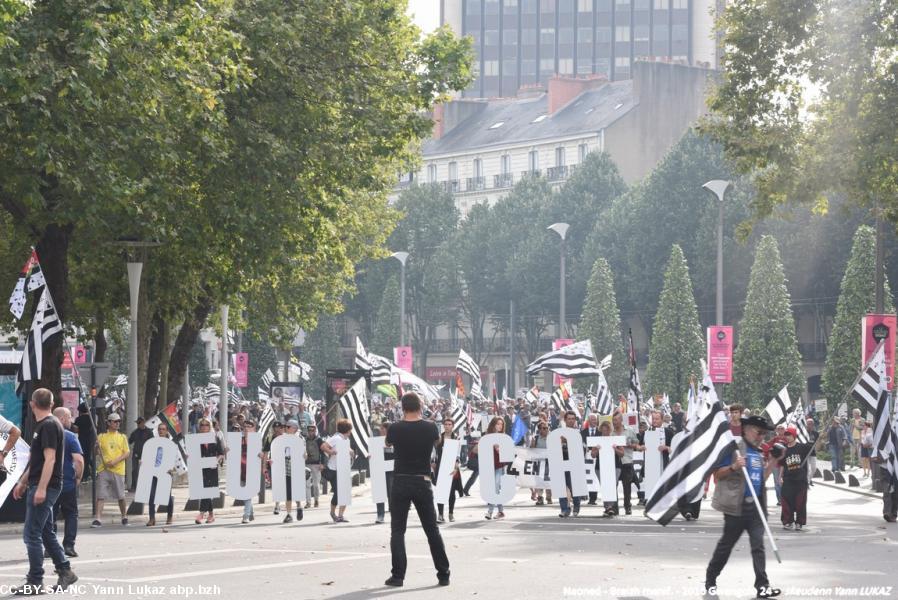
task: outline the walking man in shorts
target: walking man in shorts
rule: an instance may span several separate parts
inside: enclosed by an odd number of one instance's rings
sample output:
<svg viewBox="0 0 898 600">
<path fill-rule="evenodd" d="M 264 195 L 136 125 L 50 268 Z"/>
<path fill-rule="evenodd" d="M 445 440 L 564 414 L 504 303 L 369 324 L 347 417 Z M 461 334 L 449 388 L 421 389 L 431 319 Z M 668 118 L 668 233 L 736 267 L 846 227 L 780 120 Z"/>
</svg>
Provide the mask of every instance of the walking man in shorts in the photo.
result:
<svg viewBox="0 0 898 600">
<path fill-rule="evenodd" d="M 125 491 L 125 472 L 126 460 L 131 456 L 127 437 L 120 432 L 121 418 L 117 413 L 110 413 L 107 418 L 107 431 L 99 435 L 97 441 L 97 486 L 96 517 L 90 527 L 95 528 L 101 527 L 104 502 L 108 500 L 114 500 L 118 502 L 121 518 L 121 525 L 128 526 L 128 520 L 126 512 Z"/>
</svg>

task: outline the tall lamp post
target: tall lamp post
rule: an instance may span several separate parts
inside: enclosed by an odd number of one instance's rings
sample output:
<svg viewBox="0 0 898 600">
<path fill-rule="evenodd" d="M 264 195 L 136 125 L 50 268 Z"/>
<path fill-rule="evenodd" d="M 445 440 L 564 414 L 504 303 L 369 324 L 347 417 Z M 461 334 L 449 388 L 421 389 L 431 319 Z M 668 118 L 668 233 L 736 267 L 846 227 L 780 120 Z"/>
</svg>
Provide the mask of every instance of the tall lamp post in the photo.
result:
<svg viewBox="0 0 898 600">
<path fill-rule="evenodd" d="M 229 305 L 223 304 L 221 308 L 222 343 L 220 367 L 221 371 L 219 388 L 220 388 L 219 416 L 218 422 L 222 432 L 225 432 L 225 440 L 229 431 L 228 424 L 228 411 L 229 365 L 228 342 L 228 327 Z"/>
<path fill-rule="evenodd" d="M 129 239 L 119 239 L 111 244 L 125 249 L 127 260 L 127 269 L 129 284 L 130 310 L 130 323 L 128 389 L 125 408 L 126 412 L 125 417 L 126 433 L 130 434 L 136 427 L 136 421 L 138 415 L 138 330 L 139 291 L 143 265 L 146 259 L 146 252 L 147 248 L 159 246 L 159 241 L 144 241 Z"/>
<path fill-rule="evenodd" d="M 560 249 L 560 307 L 559 320 L 556 337 L 560 339 L 564 334 L 566 294 L 565 259 L 565 241 L 567 232 L 570 224 L 561 222 L 550 225 L 547 229 L 553 231 L 559 235 L 561 240 Z"/>
<path fill-rule="evenodd" d="M 406 317 L 405 312 L 406 308 L 405 297 L 405 269 L 407 260 L 409 256 L 409 252 L 400 251 L 392 253 L 392 257 L 398 260 L 401 265 L 401 279 L 400 283 L 401 289 L 401 301 L 400 316 L 401 320 L 400 325 L 400 346 L 406 346 L 405 327 L 405 323 Z"/>
<path fill-rule="evenodd" d="M 718 200 L 718 213 L 716 283 L 716 325 L 723 325 L 723 234 L 724 212 L 724 195 L 726 191 L 730 186 L 730 182 L 725 180 L 712 180 L 701 186 L 715 195 Z"/>
</svg>

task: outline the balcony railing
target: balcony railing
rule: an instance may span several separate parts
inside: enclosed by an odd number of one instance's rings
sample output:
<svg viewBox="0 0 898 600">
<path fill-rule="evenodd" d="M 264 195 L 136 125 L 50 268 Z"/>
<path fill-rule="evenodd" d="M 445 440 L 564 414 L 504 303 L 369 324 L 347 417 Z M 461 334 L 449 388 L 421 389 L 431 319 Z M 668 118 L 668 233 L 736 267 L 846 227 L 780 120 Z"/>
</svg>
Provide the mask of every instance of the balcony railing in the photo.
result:
<svg viewBox="0 0 898 600">
<path fill-rule="evenodd" d="M 504 173 L 502 174 L 494 175 L 494 188 L 507 188 L 513 186 L 513 175 L 510 173 Z"/>
<path fill-rule="evenodd" d="M 460 180 L 449 180 L 440 182 L 440 185 L 444 191 L 451 193 L 456 193 L 460 191 Z"/>
<path fill-rule="evenodd" d="M 541 172 L 538 168 L 534 170 L 529 170 L 521 172 L 521 179 L 535 178 L 539 178 L 541 176 Z"/>
<path fill-rule="evenodd" d="M 477 191 L 486 189 L 486 178 L 481 176 L 482 177 L 475 177 L 467 178 L 466 183 L 466 191 Z"/>
<path fill-rule="evenodd" d="M 558 181 L 563 180 L 567 178 L 569 173 L 569 168 L 565 165 L 558 166 L 547 168 L 547 179 L 550 181 Z"/>
</svg>

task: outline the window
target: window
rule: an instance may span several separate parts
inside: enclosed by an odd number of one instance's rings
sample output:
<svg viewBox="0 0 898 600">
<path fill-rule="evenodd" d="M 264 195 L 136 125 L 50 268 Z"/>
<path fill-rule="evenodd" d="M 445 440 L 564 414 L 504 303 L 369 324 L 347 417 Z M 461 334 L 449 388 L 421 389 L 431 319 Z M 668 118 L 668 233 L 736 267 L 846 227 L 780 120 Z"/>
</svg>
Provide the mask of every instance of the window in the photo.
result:
<svg viewBox="0 0 898 600">
<path fill-rule="evenodd" d="M 513 46 L 517 45 L 518 36 L 516 29 L 505 29 L 502 36 L 503 44 L 509 46 Z"/>
<path fill-rule="evenodd" d="M 535 45 L 537 41 L 537 33 L 536 29 L 523 29 L 521 32 L 521 43 L 525 45 Z"/>
<path fill-rule="evenodd" d="M 686 41 L 688 34 L 688 26 L 684 24 L 674 24 L 672 30 L 672 38 L 674 42 L 681 42 Z"/>
<path fill-rule="evenodd" d="M 531 171 L 535 171 L 539 170 L 539 154 L 537 150 L 531 150 L 528 155 L 528 169 Z"/>
<path fill-rule="evenodd" d="M 593 0 L 578 0 L 578 10 L 581 12 L 592 12 L 592 8 Z"/>
<path fill-rule="evenodd" d="M 573 43 L 574 32 L 573 28 L 566 27 L 560 29 L 558 35 L 559 39 L 559 43 L 564 44 L 569 44 Z"/>
<path fill-rule="evenodd" d="M 649 25 L 636 25 L 634 28 L 634 37 L 636 42 L 645 42 L 649 41 Z"/>
<path fill-rule="evenodd" d="M 521 62 L 521 71 L 523 76 L 536 76 L 537 72 L 536 61 L 531 59 L 523 59 Z"/>
<path fill-rule="evenodd" d="M 453 161 L 448 164 L 448 178 L 450 181 L 454 181 L 458 179 L 457 163 Z"/>
<path fill-rule="evenodd" d="M 481 15 L 481 0 L 468 0 L 466 7 L 467 15 Z"/>
<path fill-rule="evenodd" d="M 581 164 L 585 159 L 589 152 L 588 144 L 584 143 L 578 144 L 578 160 Z"/>
<path fill-rule="evenodd" d="M 540 0 L 540 11 L 543 13 L 555 13 L 555 0 Z"/>
<path fill-rule="evenodd" d="M 667 24 L 656 24 L 653 28 L 653 38 L 655 42 L 667 42 L 669 38 L 669 29 Z"/>
<path fill-rule="evenodd" d="M 428 183 L 435 183 L 437 180 L 437 166 L 434 164 L 429 164 L 427 168 L 428 178 Z"/>
<path fill-rule="evenodd" d="M 688 9 L 688 0 L 672 0 L 672 5 L 673 9 Z"/>
<path fill-rule="evenodd" d="M 484 13 L 488 15 L 497 15 L 499 12 L 499 0 L 485 0 Z"/>
<path fill-rule="evenodd" d="M 612 36 L 610 27 L 598 27 L 596 30 L 596 43 L 607 43 L 611 42 L 611 38 Z"/>
<path fill-rule="evenodd" d="M 669 8 L 669 0 L 654 0 L 654 8 L 657 10 L 665 10 Z"/>
<path fill-rule="evenodd" d="M 558 71 L 560 74 L 567 75 L 573 74 L 573 58 L 560 58 L 558 64 Z"/>
<path fill-rule="evenodd" d="M 504 175 L 511 173 L 511 158 L 509 154 L 505 154 L 501 156 L 500 163 L 501 173 Z"/>
<path fill-rule="evenodd" d="M 517 73 L 517 60 L 513 59 L 503 60 L 502 63 L 502 75 L 507 77 L 510 76 L 514 77 Z"/>
<path fill-rule="evenodd" d="M 504 0 L 504 5 L 506 9 L 511 8 L 517 8 L 518 4 L 518 0 Z"/>
<path fill-rule="evenodd" d="M 630 0 L 615 0 L 615 4 L 619 7 L 628 6 L 630 5 Z"/>
<path fill-rule="evenodd" d="M 552 28 L 544 28 L 540 30 L 540 40 L 541 44 L 546 45 L 554 45 L 555 39 L 555 30 Z"/>
<path fill-rule="evenodd" d="M 478 158 L 473 160 L 473 175 L 475 178 L 479 178 L 483 176 L 483 166 L 482 159 Z"/>
<path fill-rule="evenodd" d="M 537 0 L 521 0 L 521 7 L 522 13 L 527 14 L 535 14 L 537 11 Z"/>
<path fill-rule="evenodd" d="M 545 59 L 540 59 L 540 71 L 543 72 L 550 72 L 548 73 L 554 72 L 555 66 L 555 62 L 553 58 L 549 58 Z"/>
<path fill-rule="evenodd" d="M 618 26 L 615 30 L 615 40 L 618 42 L 630 42 L 630 28 L 627 26 Z"/>
<path fill-rule="evenodd" d="M 493 60 L 491 61 L 484 61 L 483 76 L 495 76 L 499 75 L 499 60 Z"/>
<path fill-rule="evenodd" d="M 488 30 L 484 32 L 484 44 L 487 46 L 498 46 L 500 42 L 499 34 L 499 30 Z"/>
<path fill-rule="evenodd" d="M 615 57 L 615 67 L 620 68 L 624 68 L 629 69 L 630 61 L 629 57 Z"/>
<path fill-rule="evenodd" d="M 555 166 L 560 167 L 565 166 L 565 147 L 557 147 L 555 150 Z"/>
<path fill-rule="evenodd" d="M 579 27 L 577 34 L 577 39 L 578 43 L 583 44 L 591 44 L 593 40 L 593 29 L 590 27 Z"/>
</svg>

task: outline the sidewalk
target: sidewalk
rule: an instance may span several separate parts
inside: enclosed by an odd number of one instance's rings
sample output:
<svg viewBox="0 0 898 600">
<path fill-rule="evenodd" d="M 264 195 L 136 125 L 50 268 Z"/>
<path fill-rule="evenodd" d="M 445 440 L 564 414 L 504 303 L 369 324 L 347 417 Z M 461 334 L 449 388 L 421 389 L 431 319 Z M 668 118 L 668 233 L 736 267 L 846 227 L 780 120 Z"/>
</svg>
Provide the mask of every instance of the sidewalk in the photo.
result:
<svg viewBox="0 0 898 600">
<path fill-rule="evenodd" d="M 862 476 L 863 470 L 861 467 L 853 467 L 849 465 L 841 472 L 846 481 L 843 485 L 833 481 L 825 481 L 823 477 L 824 470 L 831 471 L 831 461 L 817 459 L 817 469 L 821 472 L 821 477 L 813 479 L 814 485 L 821 485 L 843 490 L 877 499 L 881 499 L 882 495 L 872 489 L 873 480 L 869 475 L 865 477 Z M 849 486 L 849 476 L 853 476 L 858 480 L 859 486 L 853 487 Z"/>
<path fill-rule="evenodd" d="M 184 511 L 189 499 L 189 488 L 185 483 L 176 485 L 171 489 L 174 500 L 174 524 L 192 522 L 196 511 Z M 79 529 L 88 528 L 93 520 L 91 501 L 91 482 L 83 482 L 79 491 Z M 224 496 L 224 508 L 215 508 L 215 516 L 225 516 L 242 515 L 243 506 L 234 506 L 235 498 Z M 104 515 L 102 520 L 104 525 L 118 525 L 120 520 L 117 503 L 106 501 L 104 508 Z M 0 526 L 0 535 L 22 535 L 23 523 L 3 522 Z M 271 489 L 265 489 L 265 503 L 258 503 L 258 494 L 254 499 L 254 510 L 273 510 L 274 505 Z M 148 517 L 148 507 L 144 505 L 142 514 L 128 515 L 130 525 L 144 525 Z M 352 497 L 359 497 L 368 493 L 371 485 L 367 482 L 352 487 Z M 330 502 L 330 488 L 328 495 L 319 496 L 323 506 Z M 129 508 L 133 501 L 133 493 L 127 491 L 126 504 Z M 157 510 L 157 524 L 160 524 L 160 515 Z M 165 522 L 165 513 L 162 513 L 161 524 Z M 224 493 L 224 483 L 219 488 Z M 63 522 L 59 520 L 60 528 Z"/>
</svg>

